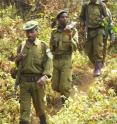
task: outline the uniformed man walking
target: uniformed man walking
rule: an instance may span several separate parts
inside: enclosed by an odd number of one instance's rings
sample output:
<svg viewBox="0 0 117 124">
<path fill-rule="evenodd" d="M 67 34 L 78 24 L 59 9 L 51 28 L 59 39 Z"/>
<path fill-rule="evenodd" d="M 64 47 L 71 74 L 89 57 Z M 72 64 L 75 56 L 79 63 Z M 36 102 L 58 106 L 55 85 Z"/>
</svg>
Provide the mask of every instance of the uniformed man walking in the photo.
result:
<svg viewBox="0 0 117 124">
<path fill-rule="evenodd" d="M 51 36 L 50 45 L 50 49 L 53 55 L 53 67 L 52 82 L 52 86 L 53 90 L 57 91 L 58 92 L 62 95 L 68 98 L 70 94 L 70 90 L 72 86 L 72 53 L 77 49 L 78 35 L 76 30 L 75 29 L 75 28 L 70 29 L 70 26 L 68 26 L 68 12 L 63 10 L 64 11 L 59 12 L 57 16 L 56 15 L 57 24 L 58 24 L 55 29 L 53 29 Z M 65 100 L 66 99 L 62 99 L 63 103 Z"/>
<path fill-rule="evenodd" d="M 23 26 L 25 33 L 26 31 L 27 40 L 21 44 L 18 48 L 17 53 L 16 62 L 20 71 L 20 75 L 18 72 L 16 80 L 19 79 L 20 91 L 20 120 L 19 124 L 30 124 L 30 119 L 31 103 L 31 99 L 32 97 L 34 107 L 36 111 L 36 115 L 38 116 L 40 120 L 40 124 L 47 124 L 46 119 L 45 112 L 45 108 L 44 103 L 45 105 L 44 98 L 45 95 L 44 90 L 44 86 L 47 79 L 51 74 L 51 60 L 48 56 L 48 51 L 47 46 L 44 42 L 40 41 L 37 39 L 38 29 L 38 23 L 35 21 L 29 21 Z"/>
<path fill-rule="evenodd" d="M 101 73 L 101 69 L 103 65 L 104 56 L 103 55 L 103 51 L 104 47 L 103 49 L 104 42 L 103 44 L 104 27 L 102 25 L 104 19 L 105 21 L 105 18 L 108 22 L 108 17 L 106 9 L 106 5 L 104 3 L 100 3 L 96 0 L 89 0 L 91 1 L 87 4 L 83 5 L 80 16 L 81 24 L 83 27 L 84 25 L 87 35 L 87 40 L 85 46 L 86 54 L 88 55 L 89 59 L 94 66 L 95 70 L 94 68 L 94 76 L 99 76 Z"/>
</svg>

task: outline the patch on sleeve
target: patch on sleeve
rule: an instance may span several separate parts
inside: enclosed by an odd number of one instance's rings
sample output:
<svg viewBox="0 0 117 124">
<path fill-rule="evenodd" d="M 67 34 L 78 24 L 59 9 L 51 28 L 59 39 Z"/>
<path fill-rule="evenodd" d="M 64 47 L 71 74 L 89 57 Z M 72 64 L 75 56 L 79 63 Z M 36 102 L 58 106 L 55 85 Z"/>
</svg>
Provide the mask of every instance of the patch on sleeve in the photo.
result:
<svg viewBox="0 0 117 124">
<path fill-rule="evenodd" d="M 53 56 L 49 48 L 47 50 L 46 48 L 46 53 L 49 58 L 52 59 L 53 59 Z"/>
</svg>

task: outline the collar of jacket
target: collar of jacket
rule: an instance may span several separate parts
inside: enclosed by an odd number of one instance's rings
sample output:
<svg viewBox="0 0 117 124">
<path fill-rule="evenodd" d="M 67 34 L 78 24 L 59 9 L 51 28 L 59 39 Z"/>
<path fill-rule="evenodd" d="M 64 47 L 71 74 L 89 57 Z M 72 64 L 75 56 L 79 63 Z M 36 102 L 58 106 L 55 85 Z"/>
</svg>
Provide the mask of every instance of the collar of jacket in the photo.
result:
<svg viewBox="0 0 117 124">
<path fill-rule="evenodd" d="M 41 42 L 42 41 L 38 41 L 40 40 L 36 38 L 36 39 L 33 43 L 33 45 L 38 46 Z M 26 43 L 26 47 L 29 47 L 30 45 L 30 43 L 27 39 Z"/>
<path fill-rule="evenodd" d="M 99 5 L 100 3 L 98 0 L 95 4 L 95 5 Z M 90 1 L 89 4 L 92 4 Z"/>
<path fill-rule="evenodd" d="M 64 32 L 64 30 L 59 28 L 57 28 L 57 32 Z"/>
<path fill-rule="evenodd" d="M 36 47 L 39 43 L 40 45 L 40 43 L 39 39 L 36 38 L 35 42 L 34 40 L 34 45 L 36 45 Z"/>
</svg>

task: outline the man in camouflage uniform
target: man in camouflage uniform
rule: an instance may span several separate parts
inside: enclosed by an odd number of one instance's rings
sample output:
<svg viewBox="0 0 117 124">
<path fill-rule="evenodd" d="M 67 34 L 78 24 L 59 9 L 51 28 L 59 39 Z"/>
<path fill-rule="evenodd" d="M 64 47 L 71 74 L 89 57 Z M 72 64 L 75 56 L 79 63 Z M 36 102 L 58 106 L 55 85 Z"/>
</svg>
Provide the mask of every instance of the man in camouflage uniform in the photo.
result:
<svg viewBox="0 0 117 124">
<path fill-rule="evenodd" d="M 36 114 L 39 118 L 40 120 L 40 124 L 47 124 L 46 119 L 45 112 L 45 108 L 44 103 L 45 105 L 44 98 L 45 95 L 44 90 L 44 86 L 46 81 L 49 76 L 51 76 L 51 62 L 52 62 L 49 56 L 48 55 L 49 50 L 48 50 L 47 46 L 44 42 L 40 41 L 36 38 L 37 36 L 38 30 L 37 32 L 38 26 L 37 28 L 38 24 L 36 21 L 29 21 L 24 25 L 24 29 L 26 33 L 27 39 L 26 41 L 21 44 L 18 48 L 17 52 L 16 63 L 20 72 L 21 73 L 18 73 L 16 78 L 16 82 L 18 82 L 20 86 L 20 124 L 30 124 L 30 120 L 31 102 L 31 98 L 32 98 L 35 110 L 36 110 Z"/>
<path fill-rule="evenodd" d="M 102 23 L 104 19 L 108 20 L 108 17 L 106 9 L 106 5 L 103 3 L 101 4 L 96 1 L 98 0 L 89 0 L 91 1 L 87 4 L 83 5 L 80 16 L 81 24 L 81 25 L 85 27 L 87 34 L 87 40 L 85 46 L 86 53 L 88 56 L 90 60 L 94 66 L 95 67 L 94 72 L 94 76 L 99 76 L 101 73 L 101 69 L 103 65 L 104 56 L 103 55 L 103 43 L 104 45 L 103 41 L 104 27 L 103 28 Z"/>
<path fill-rule="evenodd" d="M 68 15 L 67 11 L 62 10 L 59 14 L 58 14 L 56 18 L 57 22 L 58 23 L 57 28 L 53 29 L 51 36 L 50 45 L 50 49 L 53 55 L 53 67 L 52 84 L 52 89 L 56 91 L 61 93 L 59 94 L 66 96 L 64 97 L 68 98 L 70 94 L 70 90 L 72 86 L 72 53 L 77 49 L 78 35 L 76 30 L 74 29 L 76 28 L 71 29 L 67 29 L 68 19 Z M 64 99 L 62 99 L 63 101 L 64 103 Z"/>
</svg>

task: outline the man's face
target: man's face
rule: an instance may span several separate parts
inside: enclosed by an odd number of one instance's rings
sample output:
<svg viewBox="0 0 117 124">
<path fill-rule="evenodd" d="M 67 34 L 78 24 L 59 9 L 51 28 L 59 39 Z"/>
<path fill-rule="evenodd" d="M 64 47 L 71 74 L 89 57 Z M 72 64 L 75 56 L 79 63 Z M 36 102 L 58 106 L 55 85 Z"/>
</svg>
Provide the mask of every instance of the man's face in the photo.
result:
<svg viewBox="0 0 117 124">
<path fill-rule="evenodd" d="M 68 22 L 68 14 L 66 13 L 62 13 L 64 14 L 61 14 L 58 20 L 59 24 L 63 26 L 66 26 Z"/>
<path fill-rule="evenodd" d="M 26 35 L 29 41 L 34 41 L 36 39 L 37 35 L 37 30 L 34 29 L 26 31 Z"/>
<path fill-rule="evenodd" d="M 92 4 L 93 3 L 96 3 L 98 1 L 96 0 L 90 0 Z"/>
</svg>

